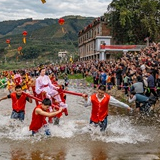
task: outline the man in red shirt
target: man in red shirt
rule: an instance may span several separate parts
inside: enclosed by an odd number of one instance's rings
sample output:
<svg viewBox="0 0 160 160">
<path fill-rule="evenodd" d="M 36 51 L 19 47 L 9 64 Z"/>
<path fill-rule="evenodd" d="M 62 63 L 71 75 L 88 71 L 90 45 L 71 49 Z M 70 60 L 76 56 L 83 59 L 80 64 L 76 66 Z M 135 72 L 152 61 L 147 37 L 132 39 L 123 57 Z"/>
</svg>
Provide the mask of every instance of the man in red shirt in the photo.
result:
<svg viewBox="0 0 160 160">
<path fill-rule="evenodd" d="M 32 103 L 32 99 L 28 97 L 26 96 L 28 95 L 23 94 L 22 87 L 19 85 L 18 84 L 15 88 L 15 92 L 13 92 L 7 96 L 1 98 L 0 101 L 10 98 L 12 99 L 12 108 L 13 110 L 11 115 L 11 119 L 20 119 L 18 120 L 23 121 L 25 116 L 25 111 L 26 101 L 30 102 L 31 103 Z"/>
<path fill-rule="evenodd" d="M 32 135 L 33 135 L 39 131 L 39 128 L 40 130 L 43 126 L 44 127 L 45 133 L 46 135 L 50 135 L 50 132 L 48 128 L 47 129 L 47 124 L 46 117 L 52 117 L 60 113 L 60 111 L 61 113 L 63 109 L 61 106 L 58 111 L 55 111 L 49 112 L 49 108 L 51 105 L 51 100 L 49 98 L 45 98 L 42 102 L 42 104 L 37 105 L 33 111 L 32 115 L 32 119 L 31 123 L 29 127 L 29 131 L 30 130 L 32 131 Z"/>
<path fill-rule="evenodd" d="M 128 105 L 124 103 L 119 101 L 106 93 L 105 94 L 106 88 L 104 85 L 100 85 L 98 89 L 97 93 L 96 93 L 92 95 L 88 98 L 87 98 L 86 94 L 83 94 L 83 97 L 86 101 L 85 107 L 89 106 L 90 104 L 92 107 L 92 109 L 90 119 L 90 124 L 95 124 L 93 125 L 98 126 L 100 127 L 100 131 L 105 131 L 107 126 L 108 109 L 108 105 L 110 104 L 114 106 L 126 108 L 129 110 L 131 110 L 131 109 Z"/>
</svg>

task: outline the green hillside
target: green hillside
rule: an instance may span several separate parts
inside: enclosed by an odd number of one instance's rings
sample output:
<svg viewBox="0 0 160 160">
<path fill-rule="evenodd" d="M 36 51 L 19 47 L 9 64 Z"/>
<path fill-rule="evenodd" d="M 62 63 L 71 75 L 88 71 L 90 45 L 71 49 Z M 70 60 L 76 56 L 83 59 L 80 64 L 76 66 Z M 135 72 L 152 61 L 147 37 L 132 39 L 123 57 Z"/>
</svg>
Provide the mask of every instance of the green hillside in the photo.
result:
<svg viewBox="0 0 160 160">
<path fill-rule="evenodd" d="M 78 32 L 86 26 L 93 21 L 93 17 L 70 16 L 63 17 L 65 20 L 65 24 L 61 26 L 58 22 L 58 19 L 49 19 L 39 20 L 27 19 L 11 21 L 6 21 L 0 22 L 0 48 L 1 64 L 4 64 L 5 62 L 10 63 L 17 61 L 17 62 L 28 61 L 33 61 L 33 59 L 40 63 L 45 61 L 49 59 L 49 60 L 56 61 L 58 57 L 57 54 L 60 51 L 67 51 L 71 54 L 77 54 L 78 48 Z M 25 45 L 22 40 L 23 38 L 22 32 L 27 30 L 26 43 Z M 20 46 L 22 47 L 21 52 L 24 54 L 18 54 L 17 48 Z M 6 39 L 10 39 L 10 48 L 6 42 Z"/>
</svg>

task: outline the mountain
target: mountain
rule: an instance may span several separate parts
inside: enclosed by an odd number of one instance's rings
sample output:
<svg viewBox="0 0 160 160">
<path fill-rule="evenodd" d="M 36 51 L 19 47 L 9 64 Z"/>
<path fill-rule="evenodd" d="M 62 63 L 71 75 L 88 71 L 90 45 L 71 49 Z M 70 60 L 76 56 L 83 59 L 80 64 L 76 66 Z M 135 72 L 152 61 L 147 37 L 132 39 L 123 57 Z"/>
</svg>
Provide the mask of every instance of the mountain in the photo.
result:
<svg viewBox="0 0 160 160">
<path fill-rule="evenodd" d="M 68 16 L 62 17 L 65 21 L 64 25 L 60 25 L 58 22 L 59 19 L 53 19 L 47 18 L 43 20 L 33 20 L 32 18 L 17 20 L 13 20 L 0 22 L 0 55 L 2 59 L 7 58 L 7 61 L 14 61 L 16 58 L 22 61 L 28 61 L 34 59 L 38 60 L 48 58 L 48 57 L 52 58 L 57 59 L 57 53 L 60 51 L 67 51 L 71 54 L 77 53 L 78 49 L 78 32 L 86 26 L 93 21 L 94 17 L 88 17 L 74 16 L 70 15 L 72 16 Z M 26 41 L 25 45 L 22 40 L 23 38 L 23 34 L 22 36 L 23 31 L 27 31 Z M 10 44 L 6 44 L 6 39 L 10 39 Z M 22 50 L 18 52 L 17 48 L 21 46 Z"/>
</svg>

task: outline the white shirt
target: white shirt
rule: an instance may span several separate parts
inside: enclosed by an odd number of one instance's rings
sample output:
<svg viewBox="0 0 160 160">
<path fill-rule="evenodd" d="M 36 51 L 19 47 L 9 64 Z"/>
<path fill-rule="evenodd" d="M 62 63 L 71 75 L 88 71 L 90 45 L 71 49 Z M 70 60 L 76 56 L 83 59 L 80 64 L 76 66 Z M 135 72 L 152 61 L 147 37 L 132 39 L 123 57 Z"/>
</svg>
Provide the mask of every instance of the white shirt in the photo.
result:
<svg viewBox="0 0 160 160">
<path fill-rule="evenodd" d="M 129 104 L 130 103 L 134 101 L 136 101 L 136 97 L 135 94 L 131 100 L 130 96 L 128 102 L 129 100 Z"/>
<path fill-rule="evenodd" d="M 130 107 L 126 104 L 122 102 L 121 102 L 113 97 L 114 96 L 110 96 L 109 103 L 111 105 L 124 108 L 128 108 Z M 85 107 L 90 106 L 92 105 L 91 98 L 92 97 L 89 97 L 85 104 Z M 101 99 L 99 99 L 96 93 L 96 96 L 99 102 L 100 102 L 105 98 L 105 94 L 104 97 Z"/>
</svg>

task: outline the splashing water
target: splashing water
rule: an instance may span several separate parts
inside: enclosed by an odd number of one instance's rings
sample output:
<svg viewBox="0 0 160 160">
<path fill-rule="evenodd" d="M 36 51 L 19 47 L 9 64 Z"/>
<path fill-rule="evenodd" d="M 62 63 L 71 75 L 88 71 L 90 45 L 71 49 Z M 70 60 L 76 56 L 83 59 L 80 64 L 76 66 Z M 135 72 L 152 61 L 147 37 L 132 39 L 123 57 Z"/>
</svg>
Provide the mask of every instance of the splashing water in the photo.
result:
<svg viewBox="0 0 160 160">
<path fill-rule="evenodd" d="M 148 134 L 146 134 L 148 129 L 149 130 L 151 129 L 149 128 L 140 126 L 142 127 L 141 128 L 132 125 L 128 117 L 123 117 L 109 116 L 109 123 L 105 132 L 100 132 L 100 128 L 98 127 L 91 126 L 82 128 L 82 134 L 87 133 L 87 132 L 90 133 L 91 139 L 94 141 L 99 140 L 97 141 L 102 141 L 107 143 L 112 142 L 122 144 L 126 143 L 130 143 L 135 144 L 139 142 L 143 142 L 152 141 L 152 136 Z M 145 132 L 145 134 L 141 131 L 144 130 Z M 89 127 L 89 132 L 88 130 Z"/>
<path fill-rule="evenodd" d="M 117 115 L 108 117 L 108 124 L 107 129 L 105 133 L 100 132 L 98 126 L 97 128 L 89 126 L 89 120 L 90 108 L 84 108 L 83 103 L 81 98 L 75 96 L 67 95 L 67 102 L 69 105 L 69 117 L 62 117 L 60 121 L 60 125 L 49 124 L 49 128 L 51 133 L 51 137 L 66 138 L 70 138 L 75 137 L 78 135 L 83 135 L 87 137 L 89 135 L 91 141 L 101 141 L 107 143 L 111 142 L 123 144 L 124 143 L 129 143 L 134 144 L 139 142 L 143 142 L 152 141 L 152 137 L 150 131 L 152 126 L 148 127 L 144 126 L 133 125 L 130 119 L 126 116 L 122 117 Z M 39 140 L 43 139 L 44 135 L 44 130 L 40 131 L 35 137 L 31 136 L 31 131 L 29 131 L 29 126 L 33 109 L 35 106 L 35 104 L 29 105 L 25 108 L 27 109 L 26 114 L 25 121 L 23 122 L 15 121 L 10 119 L 10 114 L 6 114 L 7 110 L 11 111 L 8 100 L 3 105 L 1 109 L 0 120 L 0 138 L 7 138 L 13 140 L 20 140 L 33 139 L 33 142 Z M 77 90 L 75 91 L 83 93 L 85 91 L 82 89 Z M 74 91 L 75 90 L 76 89 L 72 88 L 70 89 Z"/>
<path fill-rule="evenodd" d="M 111 142 L 123 144 L 124 143 L 133 143 L 151 141 L 152 139 L 150 135 L 146 134 L 148 129 L 148 128 L 144 126 L 138 127 L 133 125 L 129 119 L 128 117 L 113 116 L 109 116 L 108 119 L 108 124 L 107 129 L 105 133 L 99 131 L 99 127 L 97 127 L 89 126 L 87 120 L 64 120 L 62 116 L 62 118 L 60 122 L 60 125 L 56 125 L 50 124 L 48 126 L 50 130 L 51 134 L 51 137 L 68 138 L 74 137 L 74 136 L 82 134 L 86 135 L 90 134 L 91 140 L 94 141 L 102 141 L 107 143 Z M 0 115 L 0 119 L 1 123 L 0 125 L 1 129 L 0 130 L 0 134 L 1 138 L 8 138 L 14 140 L 23 140 L 31 138 L 34 138 L 31 136 L 31 132 L 28 127 L 30 123 L 15 121 L 17 120 L 11 120 L 9 116 L 4 116 Z M 36 135 L 34 139 L 38 138 L 38 140 L 44 137 L 44 131 L 42 130 Z M 141 131 L 144 130 L 145 134 Z"/>
</svg>

